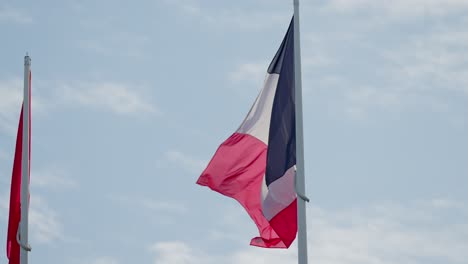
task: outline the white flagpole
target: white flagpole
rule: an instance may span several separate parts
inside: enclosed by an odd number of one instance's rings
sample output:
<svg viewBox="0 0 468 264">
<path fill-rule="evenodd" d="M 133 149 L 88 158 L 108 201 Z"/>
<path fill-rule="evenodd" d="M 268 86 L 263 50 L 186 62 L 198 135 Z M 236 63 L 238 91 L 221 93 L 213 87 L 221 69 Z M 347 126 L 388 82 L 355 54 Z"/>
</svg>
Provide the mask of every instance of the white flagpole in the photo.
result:
<svg viewBox="0 0 468 264">
<path fill-rule="evenodd" d="M 299 0 L 294 0 L 294 61 L 295 83 L 295 97 L 296 131 L 296 191 L 298 195 L 297 203 L 298 211 L 298 264 L 308 264 L 307 247 L 306 209 L 305 202 L 309 200 L 305 196 L 304 151 L 303 128 L 302 94 L 301 60 L 300 49 L 300 38 L 299 15 Z"/>
<path fill-rule="evenodd" d="M 28 225 L 29 195 L 29 151 L 30 147 L 29 145 L 30 105 L 30 73 L 31 59 L 27 54 L 24 59 L 24 88 L 23 111 L 23 126 L 22 149 L 22 165 L 21 188 L 21 214 L 19 239 L 20 245 L 20 264 L 28 264 L 28 251 L 30 251 L 28 240 Z"/>
</svg>

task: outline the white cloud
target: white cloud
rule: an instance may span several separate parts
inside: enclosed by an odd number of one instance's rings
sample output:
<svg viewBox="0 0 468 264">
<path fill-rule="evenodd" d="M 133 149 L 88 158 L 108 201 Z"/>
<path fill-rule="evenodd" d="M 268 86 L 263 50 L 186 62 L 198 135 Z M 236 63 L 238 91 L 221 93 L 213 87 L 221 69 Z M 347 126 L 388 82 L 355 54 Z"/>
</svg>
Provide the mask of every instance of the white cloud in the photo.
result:
<svg viewBox="0 0 468 264">
<path fill-rule="evenodd" d="M 38 187 L 39 188 L 43 188 L 55 190 L 61 190 L 73 188 L 77 188 L 78 186 L 77 182 L 74 179 L 70 178 L 64 170 L 55 167 L 39 170 L 33 170 L 31 174 L 31 186 L 34 188 Z"/>
<path fill-rule="evenodd" d="M 319 67 L 322 68 L 336 65 L 337 61 L 338 60 L 328 53 L 327 47 L 330 45 L 329 40 L 331 38 L 338 42 L 349 41 L 349 33 L 341 32 L 338 34 L 329 32 L 325 34 L 326 33 L 321 33 L 318 35 L 317 33 L 309 34 L 306 33 L 301 36 L 301 52 L 302 66 L 304 70 L 314 70 L 311 68 L 315 68 Z"/>
<path fill-rule="evenodd" d="M 404 111 L 425 111 L 442 114 L 451 126 L 464 126 L 462 104 L 453 98 L 468 96 L 468 65 L 464 59 L 468 56 L 467 48 L 468 35 L 465 29 L 468 25 L 468 20 L 455 15 L 453 19 L 443 19 L 429 16 L 422 19 L 401 19 L 395 15 L 409 15 L 401 12 L 420 12 L 424 6 L 438 12 L 468 12 L 468 1 L 422 1 L 370 1 L 366 0 L 346 1 L 334 0 L 329 3 L 334 7 L 331 12 L 319 13 L 328 17 L 338 10 L 352 12 L 355 16 L 344 20 L 347 24 L 323 34 L 319 32 L 312 34 L 305 32 L 303 51 L 303 67 L 306 71 L 303 76 L 305 83 L 310 82 L 315 95 L 329 96 L 325 107 L 329 107 L 330 112 L 338 112 L 356 120 L 362 120 L 375 112 L 380 113 L 399 114 Z M 324 53 L 324 64 L 311 70 L 306 61 L 313 60 L 315 50 L 319 55 Z M 328 54 L 340 54 L 331 57 L 328 65 Z M 397 21 L 402 24 L 388 24 L 389 21 Z M 381 22 L 385 23 L 386 27 L 375 26 Z M 333 43 L 346 43 L 337 46 Z M 375 16 L 378 21 L 368 17 Z M 338 23 L 344 23 L 341 19 Z M 308 49 L 309 55 L 305 55 Z"/>
<path fill-rule="evenodd" d="M 368 112 L 375 109 L 382 109 L 394 111 L 400 107 L 402 103 L 402 98 L 404 94 L 394 91 L 390 89 L 381 89 L 381 87 L 361 87 L 348 90 L 345 92 L 345 96 L 348 103 L 348 105 L 345 111 L 350 117 L 357 119 L 361 119 L 365 118 Z"/>
<path fill-rule="evenodd" d="M 426 16 L 428 15 L 433 16 L 442 16 L 461 12 L 468 7 L 468 1 L 464 0 L 395 0 L 391 1 L 379 0 L 332 0 L 328 2 L 328 6 L 335 10 L 342 12 L 364 11 L 370 14 L 379 15 L 383 14 L 388 16 L 401 18 L 405 17 Z"/>
<path fill-rule="evenodd" d="M 5 81 L 0 81 L 0 129 L 10 134 L 14 134 L 17 129 L 22 100 L 23 92 L 23 84 L 22 80 L 18 79 L 12 79 Z"/>
<path fill-rule="evenodd" d="M 149 248 L 150 252 L 156 252 L 158 260 L 154 261 L 155 264 L 159 263 L 176 264 L 194 263 L 198 262 L 193 254 L 192 250 L 189 246 L 184 243 L 175 241 L 177 242 L 164 242 L 156 243 Z"/>
<path fill-rule="evenodd" d="M 382 55 L 386 58 L 393 64 L 392 73 L 395 80 L 402 82 L 404 81 L 413 87 L 419 84 L 418 89 L 421 90 L 436 89 L 450 91 L 461 92 L 468 96 L 468 66 L 463 58 L 468 56 L 465 43 L 468 39 L 468 33 L 461 31 L 460 27 L 466 27 L 463 23 L 436 29 L 429 34 L 410 38 L 396 48 L 386 50 Z M 427 84 L 422 87 L 421 84 Z"/>
<path fill-rule="evenodd" d="M 16 134 L 17 130 L 22 103 L 23 97 L 23 80 L 18 78 L 14 78 L 6 80 L 0 80 L 0 130 L 12 135 Z M 32 94 L 32 110 L 34 113 L 38 113 L 42 112 L 46 109 L 46 105 L 41 95 L 37 96 L 33 89 Z"/>
<path fill-rule="evenodd" d="M 356 208 L 339 212 L 328 212 L 315 207 L 309 214 L 309 218 L 314 217 L 309 221 L 310 225 L 309 235 L 311 258 L 320 263 L 380 263 L 384 264 L 399 263 L 420 263 L 424 260 L 441 260 L 445 263 L 461 263 L 467 257 L 467 253 L 460 248 L 468 246 L 468 242 L 462 234 L 468 232 L 468 225 L 446 221 L 439 221 L 440 215 L 447 212 L 440 212 L 435 208 L 418 202 L 408 206 L 389 204 L 378 205 L 373 208 Z"/>
<path fill-rule="evenodd" d="M 158 162 L 160 166 L 162 163 L 166 163 L 168 162 L 174 165 L 176 165 L 190 173 L 199 174 L 201 173 L 208 163 L 208 161 L 196 158 L 179 151 L 175 150 L 169 150 L 171 151 L 167 151 L 164 155 L 164 160 Z"/>
<path fill-rule="evenodd" d="M 29 217 L 29 223 L 31 235 L 31 245 L 35 242 L 44 244 L 55 242 L 58 240 L 64 240 L 65 236 L 64 237 L 63 226 L 59 219 L 58 213 L 54 210 L 50 208 L 44 199 L 36 195 L 31 198 Z"/>
<path fill-rule="evenodd" d="M 9 155 L 4 151 L 5 150 L 0 149 L 0 160 L 5 160 L 9 161 L 10 159 Z M 13 157 L 10 158 L 13 159 Z"/>
<path fill-rule="evenodd" d="M 63 231 L 63 226 L 56 211 L 50 208 L 45 200 L 41 196 L 36 195 L 32 196 L 30 201 L 29 220 L 30 244 L 49 244 L 58 240 L 63 240 L 65 237 Z M 0 209 L 1 219 L 6 229 L 9 212 L 9 188 L 7 192 L 3 193 L 0 197 Z"/>
<path fill-rule="evenodd" d="M 111 200 L 121 204 L 125 206 L 129 206 L 133 207 L 138 206 L 148 210 L 167 213 L 175 213 L 179 214 L 187 212 L 187 207 L 179 202 L 172 201 L 156 200 L 140 196 L 142 195 L 136 195 L 132 196 L 128 195 L 113 195 L 109 197 Z"/>
<path fill-rule="evenodd" d="M 101 34 L 78 42 L 79 46 L 84 49 L 105 56 L 123 56 L 130 58 L 140 59 L 145 57 L 145 47 L 149 45 L 150 41 L 149 37 L 145 35 L 140 35 L 128 32 L 121 31 L 116 33 L 108 29 L 115 26 L 113 23 L 103 23 L 105 29 L 101 31 Z M 93 21 L 84 23 L 89 25 L 89 29 L 94 29 L 96 25 L 102 23 L 101 21 Z M 102 31 L 109 33 L 102 35 Z"/>
<path fill-rule="evenodd" d="M 9 213 L 9 193 L 10 193 L 8 189 L 8 192 L 2 193 L 2 195 L 0 195 L 0 219 L 7 223 L 7 221 Z"/>
<path fill-rule="evenodd" d="M 118 260 L 112 257 L 106 256 L 104 257 L 100 257 L 95 259 L 90 262 L 93 264 L 118 264 L 119 262 Z"/>
<path fill-rule="evenodd" d="M 310 263 L 335 264 L 345 263 L 354 264 L 389 264 L 404 263 L 413 264 L 431 262 L 437 262 L 451 264 L 460 264 L 465 262 L 468 257 L 466 249 L 468 245 L 468 225 L 464 221 L 468 216 L 468 207 L 457 201 L 449 199 L 433 199 L 435 200 L 409 202 L 404 205 L 392 203 L 382 203 L 371 206 L 334 210 L 326 210 L 316 207 L 308 207 L 308 227 L 309 259 Z M 293 244 L 289 250 L 268 250 L 250 247 L 231 249 L 225 254 L 213 250 L 205 251 L 200 248 L 202 244 L 194 245 L 180 241 L 157 242 L 149 249 L 156 263 L 185 264 L 216 263 L 289 264 L 297 263 L 297 245 Z M 244 221 L 235 221 L 230 228 L 223 227 L 224 233 L 238 232 L 251 220 L 246 217 Z M 250 238 L 248 234 L 244 234 L 245 246 Z M 452 214 L 458 214 L 460 219 L 453 218 Z M 458 206 L 445 206 L 449 204 Z"/>
<path fill-rule="evenodd" d="M 261 82 L 264 78 L 266 74 L 268 65 L 267 63 L 245 63 L 238 66 L 237 69 L 232 72 L 229 73 L 229 78 L 230 80 L 239 82 L 240 81 L 246 81 L 255 83 L 260 84 Z"/>
<path fill-rule="evenodd" d="M 208 2 L 210 5 L 203 5 L 200 1 L 194 0 L 166 0 L 166 3 L 173 6 L 182 13 L 198 20 L 203 24 L 223 30 L 230 29 L 234 29 L 248 31 L 256 31 L 265 30 L 269 28 L 273 28 L 279 25 L 287 24 L 290 18 L 290 16 L 281 12 L 258 9 L 244 10 L 246 9 L 238 9 L 234 7 L 227 7 L 223 8 L 215 7 Z"/>
<path fill-rule="evenodd" d="M 142 95 L 130 87 L 124 84 L 106 82 L 101 83 L 93 83 L 83 84 L 76 86 L 72 86 L 66 85 L 61 88 L 59 92 L 59 96 L 63 101 L 65 103 L 75 104 L 85 106 L 89 106 L 108 110 L 117 114 L 135 114 L 142 113 L 160 115 L 160 111 Z"/>
<path fill-rule="evenodd" d="M 18 9 L 10 8 L 2 7 L 4 8 L 0 8 L 0 23 L 5 22 L 10 22 L 20 24 L 28 24 L 32 22 L 33 21 L 32 17 Z"/>
<path fill-rule="evenodd" d="M 71 263 L 76 264 L 117 264 L 121 263 L 117 258 L 110 256 L 101 256 L 92 258 L 91 257 L 87 258 L 75 259 L 71 261 Z"/>
</svg>

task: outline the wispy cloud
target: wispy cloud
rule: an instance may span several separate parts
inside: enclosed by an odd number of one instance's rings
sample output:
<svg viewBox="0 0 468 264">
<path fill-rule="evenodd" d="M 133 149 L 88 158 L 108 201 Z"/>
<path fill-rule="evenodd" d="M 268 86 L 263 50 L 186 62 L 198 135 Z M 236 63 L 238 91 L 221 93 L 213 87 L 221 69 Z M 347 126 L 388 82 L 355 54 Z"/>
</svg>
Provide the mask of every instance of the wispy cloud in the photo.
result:
<svg viewBox="0 0 468 264">
<path fill-rule="evenodd" d="M 230 72 L 228 77 L 232 81 L 240 82 L 243 81 L 251 82 L 259 84 L 261 83 L 265 76 L 267 71 L 268 64 L 266 62 L 264 63 L 245 63 L 238 65 L 236 69 L 234 71 Z"/>
<path fill-rule="evenodd" d="M 337 29 L 328 27 L 313 33 L 305 31 L 303 35 L 303 54 L 304 83 L 312 82 L 315 95 L 326 96 L 326 106 L 333 112 L 337 111 L 354 120 L 364 120 L 376 112 L 390 114 L 412 111 L 428 111 L 442 114 L 447 117 L 447 122 L 463 127 L 461 104 L 453 98 L 468 95 L 468 66 L 463 59 L 468 55 L 466 47 L 468 36 L 465 29 L 468 24 L 468 20 L 455 14 L 468 12 L 468 1 L 441 1 L 437 0 L 423 1 L 418 0 L 398 1 L 340 0 L 333 0 L 318 5 L 326 8 L 314 12 L 324 17 L 335 16 L 337 12 L 343 12 L 352 16 L 342 21 L 350 22 Z M 398 41 L 387 41 L 388 36 L 398 31 Z M 312 68 L 308 63 L 313 61 L 316 55 L 319 67 Z M 440 19 L 445 14 L 454 14 L 454 19 Z M 346 45 L 337 45 L 333 43 L 346 43 Z M 319 58 L 324 55 L 323 60 Z"/>
<path fill-rule="evenodd" d="M 10 79 L 12 80 L 0 81 L 0 129 L 10 134 L 14 134 L 14 132 L 17 128 L 19 117 L 19 115 L 21 108 L 23 85 L 21 79 Z"/>
<path fill-rule="evenodd" d="M 383 14 L 389 16 L 402 18 L 407 17 L 424 16 L 428 15 L 435 16 L 442 16 L 461 12 L 468 7 L 468 2 L 464 0 L 395 0 L 390 2 L 383 0 L 332 0 L 328 2 L 328 6 L 338 11 L 345 12 L 350 12 L 359 11 L 377 15 L 381 15 Z"/>
<path fill-rule="evenodd" d="M 321 263 L 381 263 L 385 264 L 396 263 L 420 263 L 424 260 L 441 260 L 445 263 L 462 263 L 468 254 L 462 248 L 468 246 L 468 241 L 463 237 L 468 231 L 468 225 L 460 221 L 450 221 L 448 215 L 462 213 L 466 216 L 466 212 L 460 210 L 446 211 L 423 202 L 414 202 L 404 206 L 396 204 L 381 204 L 368 208 L 355 208 L 347 210 L 330 212 L 319 208 L 313 208 L 310 213 L 310 238 L 312 251 L 311 258 Z"/>
<path fill-rule="evenodd" d="M 5 22 L 20 24 L 28 24 L 33 22 L 33 20 L 31 16 L 21 10 L 13 8 L 5 7 L 0 7 L 0 23 Z"/>
<path fill-rule="evenodd" d="M 468 96 L 468 66 L 463 59 L 468 55 L 465 44 L 468 39 L 468 35 L 463 29 L 465 24 L 453 24 L 453 25 L 435 29 L 429 34 L 422 36 L 412 37 L 401 43 L 401 45 L 383 52 L 383 56 L 389 60 L 393 65 L 392 71 L 394 79 L 400 81 L 406 80 L 406 87 L 411 84 L 414 89 L 416 84 L 426 84 L 425 86 L 415 87 L 421 90 L 439 89 L 447 91 L 456 91 L 461 92 Z"/>
<path fill-rule="evenodd" d="M 8 213 L 9 208 L 9 189 L 7 194 L 7 192 L 2 193 L 0 196 L 0 219 L 4 221 L 5 222 L 7 222 L 9 211 Z"/>
<path fill-rule="evenodd" d="M 118 203 L 124 206 L 139 207 L 143 209 L 152 211 L 170 213 L 182 214 L 187 212 L 187 207 L 183 204 L 179 202 L 162 200 L 157 200 L 140 196 L 142 195 L 132 195 L 134 196 L 126 195 L 112 195 L 108 198 L 113 201 Z"/>
<path fill-rule="evenodd" d="M 64 240 L 65 237 L 62 224 L 56 211 L 49 207 L 45 200 L 40 197 L 36 195 L 31 201 L 29 217 L 30 217 L 30 223 L 31 241 L 36 241 L 39 243 L 50 243 L 54 242 L 58 240 Z"/>
<path fill-rule="evenodd" d="M 121 263 L 117 258 L 110 256 L 98 256 L 100 257 L 91 258 L 87 258 L 75 259 L 70 262 L 73 264 L 117 264 Z"/>
<path fill-rule="evenodd" d="M 91 261 L 92 264 L 118 264 L 119 262 L 118 260 L 112 257 L 106 256 L 104 257 L 99 257 Z"/>
<path fill-rule="evenodd" d="M 53 167 L 51 168 L 41 169 L 32 171 L 31 181 L 31 185 L 35 188 L 42 188 L 56 190 L 64 190 L 73 189 L 78 187 L 78 183 L 73 179 L 62 169 L 57 168 Z"/>
<path fill-rule="evenodd" d="M 8 155 L 4 150 L 0 149 L 0 160 L 9 160 L 9 156 Z"/>
<path fill-rule="evenodd" d="M 161 113 L 146 97 L 139 93 L 134 89 L 127 85 L 119 83 L 105 82 L 100 83 L 83 83 L 76 86 L 64 85 L 58 90 L 59 96 L 65 104 L 77 105 L 98 108 L 110 111 L 117 114 L 129 115 L 143 113 L 145 114 L 160 115 Z"/>
<path fill-rule="evenodd" d="M 58 213 L 54 209 L 50 208 L 46 200 L 41 196 L 36 195 L 30 200 L 29 219 L 29 223 L 30 239 L 31 243 L 48 244 L 58 241 L 65 241 L 65 236 L 63 226 Z M 9 190 L 1 195 L 0 196 L 0 209 L 1 219 L 6 229 L 9 212 Z"/>
<path fill-rule="evenodd" d="M 23 80 L 16 78 L 13 78 L 5 80 L 0 80 L 0 130 L 12 135 L 16 133 L 17 128 L 22 104 L 23 96 Z M 37 96 L 35 92 L 33 92 L 32 97 L 32 107 L 34 112 L 44 112 L 46 104 L 41 96 Z"/>
<path fill-rule="evenodd" d="M 170 150 L 166 152 L 165 151 L 163 159 L 158 161 L 159 166 L 162 166 L 164 164 L 169 163 L 173 166 L 175 165 L 185 170 L 190 173 L 199 174 L 204 168 L 208 163 L 208 161 L 194 157 L 177 150 Z"/>
<path fill-rule="evenodd" d="M 265 11 L 264 9 L 253 9 L 248 11 L 240 9 L 226 7 L 222 8 L 211 5 L 204 5 L 201 1 L 193 0 L 166 0 L 166 3 L 174 7 L 184 14 L 198 20 L 201 24 L 208 25 L 212 27 L 224 30 L 229 29 L 233 29 L 247 31 L 257 31 L 272 28 L 276 26 L 285 24 L 289 21 L 290 17 L 276 10 Z"/>
<path fill-rule="evenodd" d="M 468 209 L 465 204 L 463 208 L 448 206 L 439 207 L 439 201 L 444 200 L 443 204 L 460 204 L 456 201 L 449 199 L 435 199 L 427 201 L 416 201 L 405 204 L 383 203 L 370 206 L 336 210 L 327 210 L 316 207 L 308 207 L 308 222 L 309 260 L 314 263 L 333 264 L 343 263 L 358 264 L 386 264 L 403 263 L 414 264 L 433 261 L 451 264 L 462 264 L 468 256 L 466 249 L 468 245 L 466 238 L 468 231 L 468 225 L 463 221 L 468 215 Z M 246 249 L 233 250 L 227 254 L 221 254 L 203 251 L 199 245 L 193 245 L 182 241 L 157 242 L 148 249 L 154 258 L 154 263 L 187 264 L 212 263 L 251 263 L 255 264 L 268 263 L 297 263 L 297 256 L 296 245 L 292 245 L 289 250 L 266 250 L 250 247 Z M 231 225 L 244 226 L 249 219 L 245 217 L 246 221 L 238 221 Z M 245 241 L 246 245 L 250 237 L 246 233 Z M 460 219 L 456 220 L 452 218 L 455 213 Z M 237 232 L 239 228 L 232 228 L 233 232 Z"/>
<path fill-rule="evenodd" d="M 121 31 L 123 32 L 117 32 L 117 33 L 110 30 L 103 30 L 106 32 L 113 32 L 108 34 L 94 36 L 90 38 L 79 41 L 78 44 L 80 47 L 86 50 L 100 55 L 109 56 L 124 56 L 128 58 L 132 58 L 139 59 L 145 57 L 145 47 L 149 46 L 150 40 L 149 36 L 143 35 L 138 35 L 133 33 Z M 114 26 L 111 23 L 107 29 L 108 29 Z M 97 25 L 95 20 L 93 25 L 93 26 Z"/>
<path fill-rule="evenodd" d="M 171 242 L 161 242 L 155 243 L 149 247 L 149 252 L 155 255 L 153 263 L 157 264 L 161 263 L 170 264 L 178 264 L 213 263 L 210 257 L 194 249 L 185 243 L 178 241 Z"/>
<path fill-rule="evenodd" d="M 358 119 L 365 118 L 368 112 L 375 109 L 395 110 L 395 109 L 399 108 L 402 103 L 403 94 L 390 90 L 380 90 L 375 87 L 362 87 L 349 90 L 345 93 L 346 100 L 348 101 L 348 106 L 345 110 L 347 114 L 351 117 Z"/>
</svg>

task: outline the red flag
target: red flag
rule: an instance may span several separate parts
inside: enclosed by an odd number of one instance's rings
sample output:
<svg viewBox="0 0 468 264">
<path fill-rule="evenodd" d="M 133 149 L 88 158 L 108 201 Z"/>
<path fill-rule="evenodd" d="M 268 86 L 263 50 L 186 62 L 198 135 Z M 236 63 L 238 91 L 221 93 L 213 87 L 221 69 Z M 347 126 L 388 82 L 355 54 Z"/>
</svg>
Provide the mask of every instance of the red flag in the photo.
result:
<svg viewBox="0 0 468 264">
<path fill-rule="evenodd" d="M 9 260 L 9 264 L 20 264 L 20 247 L 16 238 L 21 217 L 21 189 L 22 167 L 22 154 L 23 146 L 22 142 L 23 136 L 23 111 L 24 107 L 22 107 L 19 122 L 18 129 L 15 152 L 12 176 L 10 198 L 10 206 L 8 228 L 6 249 L 7 251 L 7 256 Z M 31 98 L 31 73 L 29 73 L 29 98 Z M 29 107 L 29 133 L 31 130 L 31 107 Z M 31 138 L 29 135 L 29 146 L 31 146 Z M 29 147 L 29 159 L 30 157 L 31 150 Z"/>
</svg>

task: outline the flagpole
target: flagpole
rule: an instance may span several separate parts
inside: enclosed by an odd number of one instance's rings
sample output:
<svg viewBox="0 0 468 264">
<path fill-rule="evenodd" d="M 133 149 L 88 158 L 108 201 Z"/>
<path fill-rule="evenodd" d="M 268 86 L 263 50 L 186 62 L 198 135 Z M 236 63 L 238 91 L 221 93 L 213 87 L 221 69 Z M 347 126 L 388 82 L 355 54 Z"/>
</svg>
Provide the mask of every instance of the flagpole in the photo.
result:
<svg viewBox="0 0 468 264">
<path fill-rule="evenodd" d="M 30 166 L 29 161 L 30 145 L 29 147 L 30 139 L 29 133 L 30 133 L 30 87 L 30 73 L 31 59 L 27 54 L 24 59 L 24 88 L 23 111 L 23 116 L 22 159 L 21 193 L 21 214 L 19 239 L 20 241 L 20 264 L 28 264 L 28 251 L 30 250 L 28 242 L 28 225 L 29 195 L 29 176 Z"/>
<path fill-rule="evenodd" d="M 298 264 L 308 264 L 307 247 L 306 209 L 305 202 L 309 200 L 304 196 L 305 192 L 304 155 L 303 123 L 302 98 L 302 87 L 301 66 L 300 43 L 299 11 L 299 10 L 299 0 L 294 0 L 294 56 L 295 88 L 295 102 L 296 124 L 296 191 L 298 194 L 297 204 L 298 210 Z"/>
</svg>

